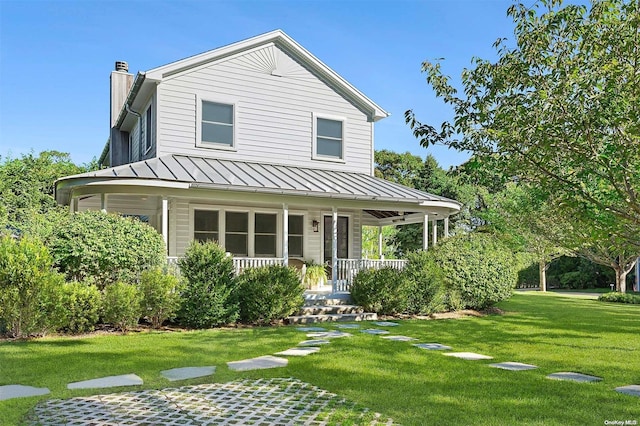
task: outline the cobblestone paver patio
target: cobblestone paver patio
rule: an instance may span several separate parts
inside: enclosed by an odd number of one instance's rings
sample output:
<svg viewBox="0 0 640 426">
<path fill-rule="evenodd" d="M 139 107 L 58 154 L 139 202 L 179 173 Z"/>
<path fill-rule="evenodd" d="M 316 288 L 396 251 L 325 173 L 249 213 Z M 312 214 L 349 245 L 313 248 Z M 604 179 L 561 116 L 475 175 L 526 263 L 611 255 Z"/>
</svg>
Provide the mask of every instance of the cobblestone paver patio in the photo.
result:
<svg viewBox="0 0 640 426">
<path fill-rule="evenodd" d="M 334 394 L 295 379 L 280 378 L 276 379 L 242 380 L 221 384 L 207 384 L 159 390 L 151 390 L 74 398 L 63 400 L 55 399 L 42 402 L 35 407 L 28 420 L 28 425 L 99 425 L 103 426 L 124 425 L 270 425 L 278 426 L 291 425 L 363 424 L 380 425 L 393 425 L 393 419 L 385 419 Z"/>
</svg>

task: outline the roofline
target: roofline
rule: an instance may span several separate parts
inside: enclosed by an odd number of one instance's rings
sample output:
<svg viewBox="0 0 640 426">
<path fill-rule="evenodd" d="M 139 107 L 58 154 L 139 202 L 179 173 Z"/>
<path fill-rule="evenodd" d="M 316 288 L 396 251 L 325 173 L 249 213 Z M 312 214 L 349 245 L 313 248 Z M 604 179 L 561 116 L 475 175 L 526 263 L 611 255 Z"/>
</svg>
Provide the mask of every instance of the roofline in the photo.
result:
<svg viewBox="0 0 640 426">
<path fill-rule="evenodd" d="M 369 111 L 371 118 L 374 122 L 391 115 L 365 95 L 280 29 L 273 31 L 256 36 L 180 60 L 149 70 L 141 76 L 157 82 L 188 69 L 223 59 L 258 46 L 272 42 L 283 46 L 293 53 L 299 55 L 312 69 L 341 90 L 364 109 Z M 134 84 L 134 88 L 138 79 L 139 73 Z M 119 116 L 118 125 L 121 125 Z"/>
<path fill-rule="evenodd" d="M 137 72 L 134 82 L 130 90 L 126 100 L 122 107 L 115 123 L 114 127 L 119 128 L 123 123 L 128 113 L 127 107 L 131 107 L 134 101 L 142 86 L 146 79 L 146 73 L 142 72 Z"/>
</svg>

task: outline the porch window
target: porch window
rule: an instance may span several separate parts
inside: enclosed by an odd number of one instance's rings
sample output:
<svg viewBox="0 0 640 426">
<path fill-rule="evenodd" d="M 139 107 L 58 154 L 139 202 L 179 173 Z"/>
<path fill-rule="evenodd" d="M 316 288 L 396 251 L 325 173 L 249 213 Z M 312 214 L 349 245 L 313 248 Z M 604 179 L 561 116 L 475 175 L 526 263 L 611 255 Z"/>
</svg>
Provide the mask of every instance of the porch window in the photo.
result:
<svg viewBox="0 0 640 426">
<path fill-rule="evenodd" d="M 304 254 L 303 251 L 304 218 L 305 216 L 299 215 L 288 215 L 288 228 L 289 232 L 288 237 L 288 241 L 289 257 L 295 257 L 302 258 Z"/>
<path fill-rule="evenodd" d="M 277 218 L 276 214 L 255 213 L 255 254 L 258 257 L 275 257 L 276 255 Z"/>
<path fill-rule="evenodd" d="M 348 258 L 348 249 L 349 221 L 348 217 L 343 216 L 339 216 L 337 223 L 337 258 Z M 324 260 L 327 261 L 332 259 L 332 216 L 324 216 Z"/>
<path fill-rule="evenodd" d="M 211 144 L 230 148 L 234 146 L 234 105 L 206 101 L 202 101 L 201 106 L 201 133 L 200 142 L 207 145 Z"/>
<path fill-rule="evenodd" d="M 194 239 L 199 242 L 214 241 L 219 241 L 219 212 L 210 210 L 194 210 Z"/>
<path fill-rule="evenodd" d="M 248 256 L 248 213 L 244 212 L 226 212 L 225 215 L 226 226 L 225 231 L 225 249 L 234 255 L 241 256 Z"/>
<path fill-rule="evenodd" d="M 315 155 L 321 158 L 337 159 L 342 160 L 343 158 L 343 123 L 342 121 L 316 117 L 315 131 Z"/>
</svg>

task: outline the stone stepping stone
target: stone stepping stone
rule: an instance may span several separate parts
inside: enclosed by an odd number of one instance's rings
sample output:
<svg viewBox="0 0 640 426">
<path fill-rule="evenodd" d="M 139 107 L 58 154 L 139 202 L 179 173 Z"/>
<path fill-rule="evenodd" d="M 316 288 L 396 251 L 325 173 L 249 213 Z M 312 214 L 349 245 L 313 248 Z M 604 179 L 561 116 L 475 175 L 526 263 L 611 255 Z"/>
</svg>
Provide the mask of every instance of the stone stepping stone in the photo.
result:
<svg viewBox="0 0 640 426">
<path fill-rule="evenodd" d="M 239 361 L 227 362 L 228 368 L 235 371 L 246 371 L 260 369 L 267 369 L 274 368 L 283 367 L 287 366 L 288 362 L 287 358 L 283 358 L 268 355 Z"/>
<path fill-rule="evenodd" d="M 385 327 L 392 327 L 400 325 L 398 323 L 383 321 L 376 321 L 378 322 L 373 322 L 374 325 Z"/>
<path fill-rule="evenodd" d="M 359 329 L 360 327 L 360 325 L 354 324 L 339 324 L 335 327 L 342 329 Z"/>
<path fill-rule="evenodd" d="M 413 341 L 417 340 L 417 339 L 405 336 L 382 336 L 383 339 L 385 339 L 393 341 L 399 341 L 404 342 L 409 341 Z"/>
<path fill-rule="evenodd" d="M 327 329 L 326 328 L 318 327 L 297 327 L 296 329 L 297 331 L 310 332 L 318 332 L 327 331 Z"/>
<path fill-rule="evenodd" d="M 101 388 L 105 388 L 125 386 L 134 386 L 143 384 L 143 380 L 135 374 L 129 374 L 125 375 L 111 376 L 106 377 L 71 383 L 67 385 L 67 389 L 80 389 Z"/>
<path fill-rule="evenodd" d="M 628 395 L 640 397 L 640 385 L 626 385 L 628 386 L 624 386 L 615 388 L 616 392 L 622 393 Z"/>
<path fill-rule="evenodd" d="M 340 331 L 329 331 L 325 332 L 319 332 L 309 333 L 308 332 L 307 337 L 323 338 L 337 338 L 348 337 L 352 336 L 352 334 Z"/>
<path fill-rule="evenodd" d="M 374 335 L 389 334 L 389 331 L 377 329 L 368 329 L 364 330 L 359 330 L 363 333 L 371 334 Z"/>
<path fill-rule="evenodd" d="M 307 340 L 299 343 L 298 346 L 300 346 L 304 347 L 328 344 L 331 342 L 328 340 L 318 339 L 314 339 L 316 340 Z"/>
<path fill-rule="evenodd" d="M 319 351 L 320 347 L 307 346 L 305 347 L 301 347 L 291 348 L 281 352 L 276 353 L 275 355 L 292 356 L 306 356 Z"/>
<path fill-rule="evenodd" d="M 207 376 L 214 374 L 216 367 L 214 366 L 204 366 L 202 367 L 189 367 L 177 368 L 166 370 L 161 371 L 161 375 L 165 378 L 171 381 L 176 381 Z"/>
<path fill-rule="evenodd" d="M 453 349 L 449 346 L 444 345 L 437 343 L 422 343 L 412 345 L 422 349 L 431 350 L 449 350 Z"/>
<path fill-rule="evenodd" d="M 39 388 L 30 386 L 20 385 L 4 385 L 0 387 L 0 400 L 4 400 L 16 398 L 36 396 L 44 395 L 50 393 L 50 390 L 47 388 Z"/>
<path fill-rule="evenodd" d="M 458 352 L 454 353 L 445 353 L 442 355 L 454 357 L 466 360 L 478 360 L 493 359 L 493 357 L 488 356 L 480 354 L 468 352 Z"/>
<path fill-rule="evenodd" d="M 603 379 L 598 377 L 572 372 L 560 372 L 556 373 L 553 373 L 546 376 L 547 378 L 551 379 L 568 381 L 585 382 L 595 382 L 600 381 Z"/>
<path fill-rule="evenodd" d="M 518 371 L 529 370 L 538 368 L 537 366 L 533 365 L 516 362 L 505 362 L 501 363 L 489 364 L 490 367 L 513 371 Z"/>
</svg>

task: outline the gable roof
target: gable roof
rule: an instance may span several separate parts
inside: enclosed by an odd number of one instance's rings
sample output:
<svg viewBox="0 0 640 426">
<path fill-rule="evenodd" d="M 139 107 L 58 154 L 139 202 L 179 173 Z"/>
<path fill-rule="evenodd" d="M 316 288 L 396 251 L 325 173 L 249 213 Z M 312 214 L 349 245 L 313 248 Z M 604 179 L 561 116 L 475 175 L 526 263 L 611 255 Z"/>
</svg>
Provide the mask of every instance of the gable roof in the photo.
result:
<svg viewBox="0 0 640 426">
<path fill-rule="evenodd" d="M 155 182 L 158 186 L 184 183 L 183 189 L 194 188 L 259 193 L 279 195 L 293 195 L 344 200 L 389 202 L 404 205 L 432 206 L 447 209 L 454 213 L 460 209 L 461 204 L 456 201 L 424 192 L 362 173 L 348 172 L 279 165 L 227 160 L 173 154 L 107 169 L 61 178 L 56 183 L 56 196 L 59 202 L 63 202 L 62 198 L 67 198 L 72 187 L 92 183 L 134 180 L 139 184 Z"/>
<path fill-rule="evenodd" d="M 316 76 L 322 80 L 334 90 L 349 100 L 360 109 L 367 114 L 372 121 L 377 121 L 390 115 L 374 102 L 299 44 L 280 29 L 270 32 L 183 59 L 137 74 L 135 80 L 124 107 L 121 111 L 116 125 L 120 126 L 127 114 L 126 105 L 130 106 L 138 92 L 154 86 L 162 80 L 194 68 L 226 59 L 259 47 L 273 44 L 282 49 L 309 68 Z"/>
</svg>

